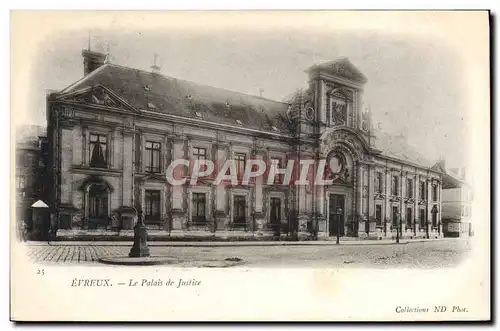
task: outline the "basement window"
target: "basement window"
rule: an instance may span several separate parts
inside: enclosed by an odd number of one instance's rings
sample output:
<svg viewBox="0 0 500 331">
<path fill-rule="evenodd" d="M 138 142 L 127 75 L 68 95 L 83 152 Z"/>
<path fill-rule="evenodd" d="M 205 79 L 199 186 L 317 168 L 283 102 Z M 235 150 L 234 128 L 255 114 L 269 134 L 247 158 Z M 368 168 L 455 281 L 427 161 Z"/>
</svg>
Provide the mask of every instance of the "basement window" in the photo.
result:
<svg viewBox="0 0 500 331">
<path fill-rule="evenodd" d="M 152 109 L 156 109 L 156 107 L 153 103 L 149 102 L 148 103 L 148 108 Z"/>
<path fill-rule="evenodd" d="M 242 121 L 238 119 L 236 119 L 236 123 L 240 125 L 243 125 Z"/>
</svg>

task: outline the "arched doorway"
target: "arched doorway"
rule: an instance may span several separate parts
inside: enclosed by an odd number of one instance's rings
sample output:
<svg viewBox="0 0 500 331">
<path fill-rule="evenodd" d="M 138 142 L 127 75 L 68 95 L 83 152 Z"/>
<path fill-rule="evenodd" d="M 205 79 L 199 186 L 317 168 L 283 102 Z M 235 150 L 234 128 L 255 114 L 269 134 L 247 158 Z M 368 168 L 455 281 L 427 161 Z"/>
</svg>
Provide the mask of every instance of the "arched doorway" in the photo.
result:
<svg viewBox="0 0 500 331">
<path fill-rule="evenodd" d="M 88 221 L 89 219 L 88 228 L 93 229 L 104 227 L 108 226 L 109 220 L 109 210 L 108 208 L 109 194 L 108 190 L 106 186 L 101 184 L 93 184 L 89 186 L 88 195 Z"/>
</svg>

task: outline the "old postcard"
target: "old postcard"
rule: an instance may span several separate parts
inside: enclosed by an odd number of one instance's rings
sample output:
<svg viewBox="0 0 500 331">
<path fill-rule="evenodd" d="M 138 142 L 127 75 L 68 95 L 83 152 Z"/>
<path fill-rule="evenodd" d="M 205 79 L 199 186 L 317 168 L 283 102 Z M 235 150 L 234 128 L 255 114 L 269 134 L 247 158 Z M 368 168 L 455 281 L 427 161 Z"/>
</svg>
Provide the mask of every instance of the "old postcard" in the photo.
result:
<svg viewBox="0 0 500 331">
<path fill-rule="evenodd" d="M 485 11 L 15 11 L 11 12 L 11 320 L 16 321 L 484 321 L 490 319 L 490 81 L 489 13 Z"/>
</svg>

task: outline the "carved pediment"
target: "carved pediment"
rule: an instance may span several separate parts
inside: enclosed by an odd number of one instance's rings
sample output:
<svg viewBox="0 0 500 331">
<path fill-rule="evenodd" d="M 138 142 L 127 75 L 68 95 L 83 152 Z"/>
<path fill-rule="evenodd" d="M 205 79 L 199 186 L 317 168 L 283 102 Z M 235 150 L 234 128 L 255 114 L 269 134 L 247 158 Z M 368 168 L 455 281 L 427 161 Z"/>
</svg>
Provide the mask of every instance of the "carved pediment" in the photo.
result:
<svg viewBox="0 0 500 331">
<path fill-rule="evenodd" d="M 149 173 L 142 177 L 142 181 L 158 181 L 162 182 L 166 181 L 166 177 L 163 175 L 159 173 Z"/>
<path fill-rule="evenodd" d="M 394 202 L 399 202 L 401 201 L 401 197 L 397 196 L 391 196 L 389 200 L 389 201 Z"/>
<path fill-rule="evenodd" d="M 322 71 L 348 80 L 362 83 L 366 83 L 367 81 L 366 77 L 346 58 L 341 58 L 336 60 L 311 67 L 310 70 Z"/>
<path fill-rule="evenodd" d="M 415 199 L 413 198 L 406 198 L 405 201 L 405 203 L 409 204 L 413 204 L 415 201 Z"/>
<path fill-rule="evenodd" d="M 137 111 L 137 110 L 114 92 L 107 88 L 101 85 L 95 85 L 97 86 L 88 87 L 84 89 L 59 96 L 58 100 L 67 101 L 83 104 L 92 105 L 98 105 L 108 107 L 121 109 L 133 111 Z"/>
</svg>

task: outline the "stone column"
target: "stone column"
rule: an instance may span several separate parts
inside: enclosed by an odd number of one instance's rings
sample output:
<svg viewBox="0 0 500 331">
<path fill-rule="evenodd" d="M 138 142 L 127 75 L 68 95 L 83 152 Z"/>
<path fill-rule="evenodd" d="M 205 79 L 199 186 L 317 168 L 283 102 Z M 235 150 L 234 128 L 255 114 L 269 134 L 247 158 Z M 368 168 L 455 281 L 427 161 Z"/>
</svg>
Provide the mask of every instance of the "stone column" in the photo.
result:
<svg viewBox="0 0 500 331">
<path fill-rule="evenodd" d="M 116 169 L 117 167 L 115 156 L 116 149 L 117 149 L 115 145 L 115 135 L 116 131 L 114 129 L 110 134 L 110 141 L 108 154 L 109 156 L 109 165 L 110 169 Z"/>
<path fill-rule="evenodd" d="M 442 214 L 442 200 L 441 198 L 442 194 L 441 188 L 442 190 L 441 181 L 438 181 L 438 187 L 437 191 L 438 195 L 438 216 L 437 214 L 440 229 L 439 229 L 441 237 L 443 237 L 443 233 Z M 470 214 L 469 216 L 471 216 Z"/>
<path fill-rule="evenodd" d="M 388 168 L 386 168 L 385 173 L 385 205 L 384 209 L 385 209 L 383 222 L 385 223 L 386 227 L 385 229 L 388 236 L 391 236 L 391 221 L 390 217 L 391 213 L 390 207 L 391 207 L 390 199 L 391 191 L 390 193 L 391 187 L 391 170 Z"/>
<path fill-rule="evenodd" d="M 426 227 L 428 228 L 428 232 L 430 235 L 431 231 L 431 219 L 432 221 L 431 212 L 432 208 L 431 201 L 431 185 L 429 177 L 427 177 L 426 180 Z"/>
<path fill-rule="evenodd" d="M 122 162 L 123 166 L 122 187 L 123 205 L 125 206 L 132 207 L 133 205 L 134 179 L 133 181 L 134 173 L 134 164 L 135 160 L 134 145 L 135 137 L 134 132 L 126 129 L 123 132 L 123 143 Z"/>
<path fill-rule="evenodd" d="M 400 213 L 398 221 L 401 223 L 398 226 L 402 227 L 400 229 L 401 238 L 406 231 L 406 210 L 404 201 L 406 196 L 406 172 L 402 169 L 400 173 L 400 205 L 399 209 Z"/>
<path fill-rule="evenodd" d="M 319 235 L 324 236 L 328 236 L 327 229 L 327 215 L 328 211 L 326 209 L 326 201 L 327 197 L 325 197 L 325 187 L 322 185 L 314 185 L 314 182 L 317 175 L 317 166 L 319 163 L 320 157 L 318 154 L 315 159 L 314 169 L 313 174 L 313 178 L 311 182 L 313 185 L 313 189 L 316 190 L 316 202 L 313 201 L 313 203 L 316 203 L 316 211 L 318 214 L 318 229 Z"/>
<path fill-rule="evenodd" d="M 172 187 L 172 195 L 171 199 L 173 209 L 180 212 L 183 208 L 183 187 L 177 185 Z M 174 138 L 172 146 L 172 153 L 173 161 L 184 158 L 184 150 L 183 152 L 184 144 L 184 139 Z M 183 177 L 186 171 L 183 166 L 178 166 L 174 169 L 174 176 L 176 179 L 180 179 L 180 177 Z"/>
<path fill-rule="evenodd" d="M 363 174 L 363 166 L 361 162 L 358 162 L 358 167 L 356 173 L 357 173 L 356 180 L 357 178 L 356 189 L 356 194 L 355 199 L 356 197 L 357 203 L 356 210 L 353 210 L 352 215 L 352 225 L 358 227 L 358 229 L 353 229 L 355 233 L 356 236 L 359 231 L 359 224 L 360 220 L 358 218 L 357 220 L 357 215 L 363 215 L 364 208 L 363 203 L 363 179 L 364 181 Z"/>
<path fill-rule="evenodd" d="M 82 165 L 88 165 L 89 163 L 87 155 L 89 154 L 89 146 L 87 140 L 88 130 L 87 126 L 82 126 L 82 150 L 81 148 L 82 156 Z"/>
<path fill-rule="evenodd" d="M 416 236 L 418 228 L 418 195 L 419 179 L 417 174 L 415 171 L 414 178 L 414 196 L 413 194 L 414 199 L 413 218 L 413 228 L 414 236 Z"/>
</svg>

